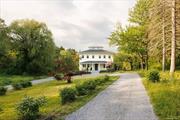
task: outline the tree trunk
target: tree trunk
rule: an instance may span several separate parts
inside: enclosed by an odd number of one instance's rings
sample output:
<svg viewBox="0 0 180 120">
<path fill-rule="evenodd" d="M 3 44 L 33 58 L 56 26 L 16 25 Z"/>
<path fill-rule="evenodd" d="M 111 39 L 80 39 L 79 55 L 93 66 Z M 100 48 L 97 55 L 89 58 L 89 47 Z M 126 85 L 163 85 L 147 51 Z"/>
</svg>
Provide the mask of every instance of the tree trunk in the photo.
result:
<svg viewBox="0 0 180 120">
<path fill-rule="evenodd" d="M 165 65 L 166 65 L 166 46 L 165 46 L 166 45 L 166 40 L 165 40 L 165 18 L 164 18 L 164 15 L 163 15 L 163 26 L 162 26 L 163 38 L 162 38 L 163 39 L 163 51 L 162 51 L 163 53 L 162 53 L 163 57 L 162 57 L 162 71 L 164 72 L 165 71 Z M 164 10 L 163 11 L 164 12 Z M 164 13 L 163 14 L 164 14 Z"/>
<path fill-rule="evenodd" d="M 171 59 L 170 74 L 172 80 L 174 77 L 175 68 L 176 56 L 176 0 L 172 0 L 172 33 L 171 48 Z"/>
</svg>

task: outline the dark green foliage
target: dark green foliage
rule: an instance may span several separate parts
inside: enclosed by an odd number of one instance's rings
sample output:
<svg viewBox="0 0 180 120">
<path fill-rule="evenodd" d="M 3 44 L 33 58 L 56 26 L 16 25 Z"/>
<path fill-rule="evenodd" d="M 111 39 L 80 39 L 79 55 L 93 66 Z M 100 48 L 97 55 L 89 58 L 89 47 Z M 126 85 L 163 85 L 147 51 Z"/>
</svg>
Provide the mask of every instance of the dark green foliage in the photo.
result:
<svg viewBox="0 0 180 120">
<path fill-rule="evenodd" d="M 0 96 L 5 95 L 7 91 L 7 88 L 3 87 L 0 86 Z"/>
<path fill-rule="evenodd" d="M 13 83 L 12 85 L 15 91 L 16 90 L 21 90 L 22 89 L 22 85 L 19 83 Z"/>
<path fill-rule="evenodd" d="M 17 104 L 17 108 L 16 108 L 18 112 L 19 117 L 24 120 L 36 120 L 39 116 L 40 115 L 39 112 L 39 108 L 45 104 L 46 102 L 46 98 L 44 97 L 36 98 L 30 97 L 26 97 L 21 100 L 23 101 L 19 101 L 21 102 Z"/>
<path fill-rule="evenodd" d="M 60 93 L 61 100 L 62 104 L 65 104 L 66 103 L 75 101 L 76 97 L 76 90 L 73 88 L 64 88 Z"/>
<path fill-rule="evenodd" d="M 23 88 L 31 87 L 32 85 L 33 84 L 29 81 L 25 81 L 20 83 L 21 84 Z"/>
<path fill-rule="evenodd" d="M 64 76 L 64 74 L 60 73 L 58 75 L 57 73 L 54 77 L 57 79 L 55 80 L 63 80 Z"/>
<path fill-rule="evenodd" d="M 14 67 L 13 66 L 11 71 L 12 71 L 17 74 L 32 74 L 34 75 L 45 74 L 52 70 L 53 69 L 53 65 L 55 53 L 55 45 L 53 41 L 52 34 L 51 32 L 44 23 L 38 22 L 39 21 L 24 19 L 26 20 L 17 20 L 13 22 L 12 23 L 9 28 L 10 28 L 12 34 L 11 39 L 13 43 L 13 47 L 16 52 L 16 63 Z"/>
<path fill-rule="evenodd" d="M 16 90 L 21 90 L 23 88 L 31 87 L 32 85 L 33 84 L 29 81 L 25 81 L 21 82 L 12 84 L 13 88 Z"/>
<path fill-rule="evenodd" d="M 160 78 L 159 71 L 155 70 L 150 70 L 152 71 L 149 71 L 147 75 L 147 79 L 153 82 L 159 82 L 160 80 Z"/>
<path fill-rule="evenodd" d="M 86 81 L 80 84 L 77 84 L 76 87 L 78 94 L 79 95 L 85 95 L 92 91 L 93 90 L 95 90 L 97 82 L 96 84 L 96 81 L 92 80 L 88 80 L 90 81 Z"/>
</svg>

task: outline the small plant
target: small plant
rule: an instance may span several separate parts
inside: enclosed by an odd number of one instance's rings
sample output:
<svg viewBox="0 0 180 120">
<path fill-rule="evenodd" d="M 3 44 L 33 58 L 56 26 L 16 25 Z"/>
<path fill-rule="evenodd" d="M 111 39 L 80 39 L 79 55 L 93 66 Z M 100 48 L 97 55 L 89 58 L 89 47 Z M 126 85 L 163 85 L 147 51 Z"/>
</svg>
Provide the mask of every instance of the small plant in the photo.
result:
<svg viewBox="0 0 180 120">
<path fill-rule="evenodd" d="M 160 78 L 159 71 L 155 70 L 150 70 L 152 71 L 149 71 L 147 76 L 148 80 L 152 81 L 153 82 L 159 82 L 160 80 Z"/>
<path fill-rule="evenodd" d="M 0 86 L 0 96 L 2 96 L 6 94 L 7 90 L 7 88 Z"/>
<path fill-rule="evenodd" d="M 76 97 L 76 90 L 73 88 L 65 88 L 60 92 L 61 100 L 62 104 L 65 104 L 66 103 L 75 101 Z"/>
<path fill-rule="evenodd" d="M 85 83 L 78 84 L 76 85 L 76 89 L 78 93 L 78 95 L 84 95 L 88 94 L 88 93 L 96 88 L 96 83 L 97 85 L 96 81 L 92 80 L 88 81 L 83 82 Z"/>
<path fill-rule="evenodd" d="M 18 116 L 19 115 L 21 119 L 26 120 L 35 120 L 40 116 L 39 112 L 39 108 L 45 104 L 47 102 L 45 97 L 36 98 L 30 97 L 25 96 L 27 97 L 23 98 L 21 102 L 17 104 L 17 108 L 16 108 L 18 112 Z"/>
<path fill-rule="evenodd" d="M 21 90 L 23 88 L 21 84 L 19 83 L 16 83 L 12 84 L 12 85 L 15 90 Z"/>
</svg>

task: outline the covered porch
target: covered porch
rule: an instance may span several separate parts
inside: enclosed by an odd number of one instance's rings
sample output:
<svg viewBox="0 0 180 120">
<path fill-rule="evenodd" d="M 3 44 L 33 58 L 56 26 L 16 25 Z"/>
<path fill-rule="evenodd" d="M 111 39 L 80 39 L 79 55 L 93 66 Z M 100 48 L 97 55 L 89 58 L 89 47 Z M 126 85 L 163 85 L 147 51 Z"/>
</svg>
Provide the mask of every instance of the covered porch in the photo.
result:
<svg viewBox="0 0 180 120">
<path fill-rule="evenodd" d="M 106 69 L 107 62 L 105 61 L 88 61 L 80 63 L 80 69 L 83 70 L 91 72 L 92 71 L 97 71 L 106 70 L 107 68 Z"/>
</svg>

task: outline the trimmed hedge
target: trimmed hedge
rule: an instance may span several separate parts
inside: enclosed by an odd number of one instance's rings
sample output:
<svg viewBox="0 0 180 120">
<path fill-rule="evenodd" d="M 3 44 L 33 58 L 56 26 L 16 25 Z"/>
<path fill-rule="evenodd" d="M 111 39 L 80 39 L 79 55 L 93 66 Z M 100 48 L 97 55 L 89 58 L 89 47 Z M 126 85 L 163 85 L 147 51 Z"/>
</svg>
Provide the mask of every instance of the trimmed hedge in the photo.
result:
<svg viewBox="0 0 180 120">
<path fill-rule="evenodd" d="M 75 101 L 76 97 L 76 90 L 73 88 L 65 88 L 60 92 L 61 102 L 63 104 L 65 104 L 66 103 Z"/>
<path fill-rule="evenodd" d="M 0 86 L 0 96 L 2 96 L 6 94 L 7 90 L 7 88 Z"/>
</svg>

